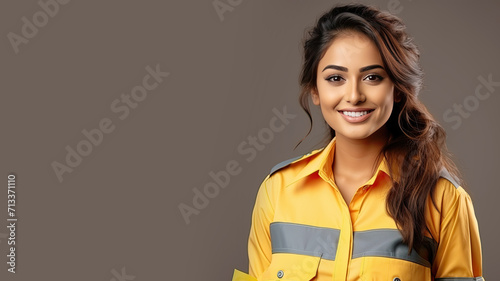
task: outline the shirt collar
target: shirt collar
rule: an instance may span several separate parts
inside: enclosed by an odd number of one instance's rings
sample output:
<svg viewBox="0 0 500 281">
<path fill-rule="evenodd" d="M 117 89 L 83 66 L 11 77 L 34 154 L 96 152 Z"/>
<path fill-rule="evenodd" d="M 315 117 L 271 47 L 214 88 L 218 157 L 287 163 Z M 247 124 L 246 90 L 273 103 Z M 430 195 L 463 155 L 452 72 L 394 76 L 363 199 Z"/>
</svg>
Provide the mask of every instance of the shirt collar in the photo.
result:
<svg viewBox="0 0 500 281">
<path fill-rule="evenodd" d="M 296 175 L 291 183 L 295 182 L 313 173 L 318 172 L 319 176 L 323 178 L 326 182 L 327 181 L 334 178 L 333 175 L 332 167 L 334 155 L 336 139 L 335 137 L 330 141 L 331 142 L 318 152 L 318 155 L 310 160 L 302 170 Z M 380 172 L 384 172 L 386 175 L 390 175 L 389 173 L 388 164 L 385 158 L 383 158 L 378 167 L 375 173 L 368 181 L 365 185 L 372 185 L 377 178 Z"/>
</svg>

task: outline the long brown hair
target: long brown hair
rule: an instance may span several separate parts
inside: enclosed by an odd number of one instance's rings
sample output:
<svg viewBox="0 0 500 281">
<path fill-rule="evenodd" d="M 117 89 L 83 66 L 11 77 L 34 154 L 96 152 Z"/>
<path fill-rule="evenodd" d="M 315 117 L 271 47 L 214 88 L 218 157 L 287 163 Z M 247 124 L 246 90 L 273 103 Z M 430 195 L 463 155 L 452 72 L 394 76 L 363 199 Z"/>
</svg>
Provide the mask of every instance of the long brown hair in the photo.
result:
<svg viewBox="0 0 500 281">
<path fill-rule="evenodd" d="M 419 51 L 406 32 L 404 23 L 398 17 L 369 6 L 358 4 L 351 4 L 335 7 L 320 17 L 316 24 L 306 35 L 304 42 L 304 60 L 300 77 L 301 92 L 299 101 L 309 118 L 310 128 L 306 135 L 297 145 L 298 146 L 311 131 L 313 123 L 309 107 L 309 97 L 312 89 L 316 89 L 317 70 L 319 62 L 334 38 L 341 32 L 347 30 L 360 32 L 367 36 L 375 43 L 379 50 L 389 77 L 394 84 L 394 91 L 399 101 L 395 102 L 392 114 L 386 124 L 391 135 L 379 155 L 388 161 L 392 182 L 392 187 L 388 194 L 386 202 L 387 211 L 394 219 L 403 237 L 403 242 L 409 245 L 409 251 L 424 246 L 424 229 L 428 230 L 424 217 L 426 201 L 430 194 L 434 204 L 433 194 L 441 169 L 446 168 L 456 181 L 461 183 L 456 167 L 450 159 L 445 141 L 446 137 L 445 131 L 435 120 L 417 97 L 422 86 L 423 74 L 419 64 Z M 330 126 L 329 141 L 335 137 L 335 132 Z M 390 168 L 397 167 L 397 172 Z"/>
</svg>

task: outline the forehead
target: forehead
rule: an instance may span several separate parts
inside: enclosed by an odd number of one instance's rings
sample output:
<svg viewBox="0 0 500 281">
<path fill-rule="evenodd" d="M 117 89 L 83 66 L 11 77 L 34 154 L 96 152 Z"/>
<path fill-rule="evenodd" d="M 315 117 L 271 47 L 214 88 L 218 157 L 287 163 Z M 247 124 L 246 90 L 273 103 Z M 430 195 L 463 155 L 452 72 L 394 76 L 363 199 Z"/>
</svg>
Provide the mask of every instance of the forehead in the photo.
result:
<svg viewBox="0 0 500 281">
<path fill-rule="evenodd" d="M 321 71 L 325 65 L 334 64 L 341 66 L 349 67 L 350 64 L 353 67 L 360 67 L 373 64 L 378 64 L 383 65 L 383 63 L 379 50 L 373 41 L 365 35 L 361 33 L 353 31 L 345 31 L 340 33 L 333 39 L 319 63 L 319 70 Z"/>
</svg>

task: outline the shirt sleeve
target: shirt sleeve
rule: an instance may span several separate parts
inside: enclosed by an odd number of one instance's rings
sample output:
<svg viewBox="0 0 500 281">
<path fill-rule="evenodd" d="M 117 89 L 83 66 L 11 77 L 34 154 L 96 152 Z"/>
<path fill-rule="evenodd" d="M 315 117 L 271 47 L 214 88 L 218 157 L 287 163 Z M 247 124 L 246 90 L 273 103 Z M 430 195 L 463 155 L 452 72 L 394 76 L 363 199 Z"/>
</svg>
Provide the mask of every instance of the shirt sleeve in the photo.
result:
<svg viewBox="0 0 500 281">
<path fill-rule="evenodd" d="M 262 274 L 270 265 L 272 252 L 269 226 L 273 219 L 274 215 L 274 210 L 270 198 L 270 183 L 271 179 L 268 175 L 262 183 L 258 191 L 252 215 L 252 222 L 248 242 L 249 270 L 249 274 L 255 278 L 259 279 Z"/>
<path fill-rule="evenodd" d="M 453 187 L 453 192 L 444 198 L 442 213 L 443 218 L 441 224 L 439 242 L 435 260 L 433 266 L 436 281 L 443 280 L 483 281 L 482 272 L 482 258 L 480 238 L 477 220 L 475 216 L 473 205 L 470 197 L 462 187 L 457 188 Z"/>
</svg>

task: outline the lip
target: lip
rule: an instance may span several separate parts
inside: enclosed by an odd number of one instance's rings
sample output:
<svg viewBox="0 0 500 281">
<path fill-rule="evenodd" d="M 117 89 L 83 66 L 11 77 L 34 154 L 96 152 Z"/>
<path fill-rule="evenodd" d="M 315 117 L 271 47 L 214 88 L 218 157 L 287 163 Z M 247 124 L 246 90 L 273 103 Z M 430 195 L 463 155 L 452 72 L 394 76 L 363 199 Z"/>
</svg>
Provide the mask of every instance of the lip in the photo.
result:
<svg viewBox="0 0 500 281">
<path fill-rule="evenodd" d="M 375 109 L 367 108 L 345 108 L 347 109 L 338 110 L 339 113 L 347 122 L 352 123 L 359 123 L 364 121 L 370 117 L 374 110 Z M 344 111 L 356 112 L 369 111 L 368 113 L 362 116 L 357 117 L 353 117 L 349 116 L 343 114 L 343 110 Z"/>
<path fill-rule="evenodd" d="M 354 112 L 367 111 L 372 111 L 375 109 L 373 108 L 344 108 L 337 111 L 350 111 Z"/>
</svg>

